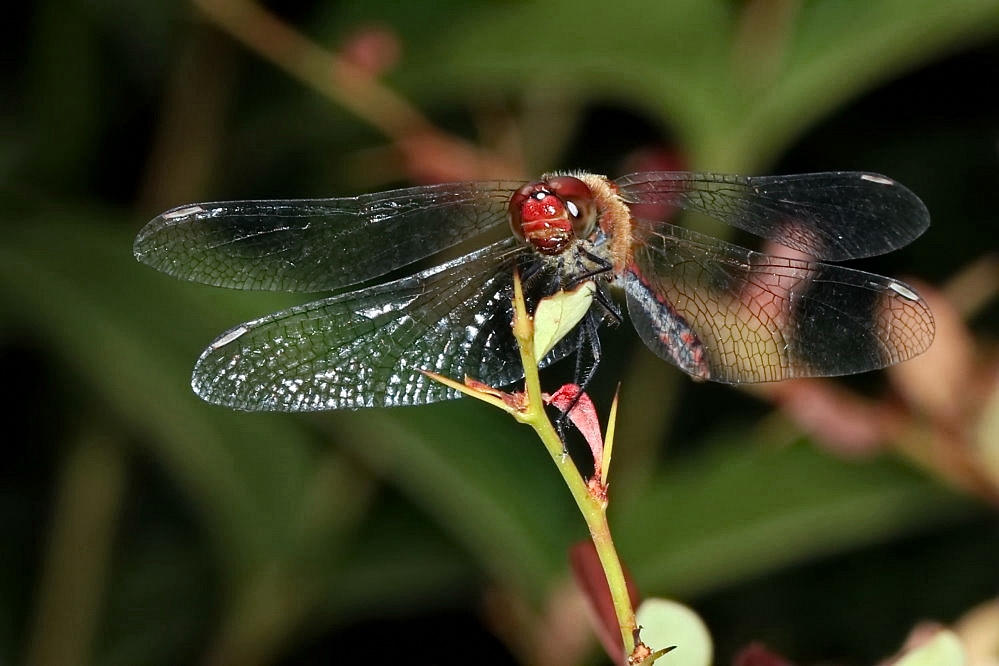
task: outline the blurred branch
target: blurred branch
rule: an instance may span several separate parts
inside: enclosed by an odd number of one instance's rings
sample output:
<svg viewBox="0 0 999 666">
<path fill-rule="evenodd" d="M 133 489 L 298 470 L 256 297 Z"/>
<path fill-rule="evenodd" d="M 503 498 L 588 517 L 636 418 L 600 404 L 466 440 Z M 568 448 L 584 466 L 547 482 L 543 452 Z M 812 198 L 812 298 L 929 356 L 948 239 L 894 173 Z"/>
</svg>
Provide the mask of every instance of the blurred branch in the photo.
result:
<svg viewBox="0 0 999 666">
<path fill-rule="evenodd" d="M 995 255 L 987 254 L 970 263 L 944 285 L 941 290 L 923 289 L 932 306 L 937 325 L 936 341 L 926 354 L 891 370 L 889 377 L 915 415 L 905 434 L 894 441 L 896 448 L 911 460 L 957 487 L 999 506 L 999 461 L 990 451 L 996 447 L 981 428 L 999 391 L 999 364 L 975 336 L 967 323 L 999 295 L 999 263 Z"/>
<path fill-rule="evenodd" d="M 234 53 L 229 43 L 214 39 L 214 35 L 205 30 L 192 30 L 186 38 L 169 80 L 148 166 L 138 197 L 138 208 L 144 213 L 163 210 L 183 202 L 200 200 L 217 163 L 220 141 L 233 82 Z"/>
<path fill-rule="evenodd" d="M 951 278 L 944 287 L 944 293 L 956 310 L 969 319 L 975 316 L 999 295 L 999 255 L 993 253 L 984 255 L 964 266 L 961 271 Z"/>
<path fill-rule="evenodd" d="M 521 177 L 522 166 L 440 131 L 410 103 L 374 78 L 367 69 L 355 65 L 346 59 L 321 47 L 255 3 L 244 0 L 193 0 L 194 4 L 214 23 L 246 46 L 320 94 L 348 110 L 386 135 L 401 152 L 415 180 L 452 180 L 456 179 Z"/>
<path fill-rule="evenodd" d="M 95 635 L 100 623 L 103 599 L 108 587 L 108 570 L 126 478 L 126 470 L 121 450 L 105 432 L 85 432 L 65 459 L 58 482 L 49 541 L 40 579 L 37 605 L 28 640 L 24 663 L 32 666 L 85 664 L 90 662 Z"/>
</svg>

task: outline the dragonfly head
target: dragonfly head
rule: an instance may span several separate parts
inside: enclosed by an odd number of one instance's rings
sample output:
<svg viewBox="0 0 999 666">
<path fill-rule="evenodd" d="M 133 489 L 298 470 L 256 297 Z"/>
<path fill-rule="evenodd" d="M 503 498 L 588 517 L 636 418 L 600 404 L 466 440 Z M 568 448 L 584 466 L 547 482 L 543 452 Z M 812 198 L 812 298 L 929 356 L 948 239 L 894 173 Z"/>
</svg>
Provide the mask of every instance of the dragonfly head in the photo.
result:
<svg viewBox="0 0 999 666">
<path fill-rule="evenodd" d="M 591 190 L 582 180 L 571 176 L 556 176 L 543 180 L 530 182 L 518 189 L 511 198 L 508 209 L 512 232 L 519 239 L 531 245 L 542 254 L 559 255 L 577 238 L 586 238 L 594 231 L 596 224 L 596 208 Z"/>
</svg>

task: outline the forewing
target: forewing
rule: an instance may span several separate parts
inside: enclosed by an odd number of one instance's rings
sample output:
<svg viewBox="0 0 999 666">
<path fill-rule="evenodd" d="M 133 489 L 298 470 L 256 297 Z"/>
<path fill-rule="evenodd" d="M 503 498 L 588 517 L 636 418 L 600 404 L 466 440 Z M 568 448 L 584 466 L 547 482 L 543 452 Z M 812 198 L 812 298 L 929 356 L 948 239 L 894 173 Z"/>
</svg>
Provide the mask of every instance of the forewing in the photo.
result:
<svg viewBox="0 0 999 666">
<path fill-rule="evenodd" d="M 205 350 L 195 368 L 192 383 L 195 392 L 207 401 L 237 409 L 255 411 L 306 411 L 423 404 L 458 397 L 456 392 L 426 377 L 420 370 L 430 370 L 461 381 L 466 375 L 497 387 L 512 383 L 523 375 L 510 325 L 513 265 L 529 251 L 510 239 L 417 275 L 295 307 L 239 326 L 222 335 Z M 552 352 L 564 355 L 571 349 Z"/>
<path fill-rule="evenodd" d="M 641 211 L 647 206 L 677 207 L 701 212 L 732 226 L 824 260 L 836 261 L 879 255 L 906 245 L 921 234 L 929 225 L 929 213 L 919 198 L 899 183 L 882 175 L 860 172 L 833 172 L 757 177 L 685 172 L 645 172 L 624 176 L 616 181 L 623 199 Z"/>
<path fill-rule="evenodd" d="M 621 277 L 627 296 L 629 313 L 641 338 L 652 350 L 695 377 L 729 383 L 773 381 L 795 377 L 844 375 L 876 369 L 906 360 L 924 351 L 934 339 L 934 323 L 929 308 L 912 288 L 896 280 L 838 266 L 764 255 L 671 225 L 664 225 L 635 251 L 634 261 Z"/>
<path fill-rule="evenodd" d="M 151 221 L 140 232 L 134 243 L 134 254 L 140 261 L 176 277 L 217 286 L 246 289 L 307 292 L 336 289 L 383 275 L 504 223 L 510 194 L 519 184 L 494 181 L 454 183 L 410 188 L 346 198 L 203 203 L 171 209 Z"/>
</svg>

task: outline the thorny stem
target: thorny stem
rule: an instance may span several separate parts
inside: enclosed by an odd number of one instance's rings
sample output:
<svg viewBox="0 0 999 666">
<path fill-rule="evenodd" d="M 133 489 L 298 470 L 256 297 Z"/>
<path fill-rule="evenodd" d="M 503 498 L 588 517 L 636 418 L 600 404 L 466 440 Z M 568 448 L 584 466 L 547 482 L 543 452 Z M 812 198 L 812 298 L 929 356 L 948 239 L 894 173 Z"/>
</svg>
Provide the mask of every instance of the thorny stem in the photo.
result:
<svg viewBox="0 0 999 666">
<path fill-rule="evenodd" d="M 652 663 L 661 653 L 652 653 L 637 640 L 637 626 L 621 562 L 614 545 L 606 515 L 607 501 L 605 492 L 595 492 L 586 482 L 565 450 L 564 444 L 545 411 L 538 370 L 534 336 L 535 332 L 534 321 L 527 311 L 519 275 L 514 272 L 514 312 L 513 331 L 518 343 L 525 376 L 525 396 L 510 395 L 468 379 L 464 383 L 427 371 L 428 376 L 457 390 L 507 411 L 519 421 L 531 426 L 541 439 L 569 489 L 586 522 L 607 582 L 629 664 Z M 605 490 L 610 451 L 608 445 L 601 469 L 595 470 L 597 485 Z M 611 441 L 613 426 L 609 424 L 607 442 Z M 616 412 L 616 403 L 611 415 Z"/>
<path fill-rule="evenodd" d="M 631 654 L 635 647 L 636 622 L 620 559 L 615 548 L 606 516 L 607 502 L 592 495 L 571 458 L 567 455 L 562 441 L 544 410 L 537 361 L 534 354 L 533 323 L 527 312 L 519 275 L 515 274 L 514 284 L 515 294 L 514 298 L 515 314 L 513 331 L 518 343 L 525 375 L 525 389 L 527 396 L 525 409 L 514 413 L 518 420 L 531 426 L 542 440 L 566 483 L 586 522 L 607 581 L 626 653 Z"/>
</svg>

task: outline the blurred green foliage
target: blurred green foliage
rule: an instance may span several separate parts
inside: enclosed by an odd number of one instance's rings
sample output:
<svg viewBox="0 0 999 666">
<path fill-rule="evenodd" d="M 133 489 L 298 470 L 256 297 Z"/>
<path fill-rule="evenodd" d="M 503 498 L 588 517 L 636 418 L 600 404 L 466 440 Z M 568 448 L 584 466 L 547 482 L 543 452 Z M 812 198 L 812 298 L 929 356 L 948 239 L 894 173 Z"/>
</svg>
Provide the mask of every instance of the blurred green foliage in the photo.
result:
<svg viewBox="0 0 999 666">
<path fill-rule="evenodd" d="M 415 663 L 458 663 L 454 641 L 478 639 L 482 663 L 526 657 L 544 629 L 545 607 L 567 579 L 566 548 L 587 535 L 540 446 L 510 420 L 471 400 L 417 409 L 310 416 L 235 414 L 203 404 L 190 391 L 187 377 L 200 349 L 222 329 L 299 300 L 285 295 L 236 293 L 177 282 L 133 262 L 130 241 L 143 222 L 166 207 L 199 199 L 345 194 L 403 183 L 408 176 L 376 130 L 256 56 L 186 3 L 42 1 L 6 7 L 2 31 L 10 63 L 0 91 L 0 355 L 4 370 L 5 476 L 0 495 L 0 663 L 177 664 L 307 663 L 399 655 Z M 994 245 L 999 208 L 999 107 L 991 97 L 999 67 L 999 2 L 992 0 L 773 1 L 690 0 L 656 3 L 460 1 L 401 2 L 289 2 L 283 16 L 317 42 L 332 48 L 366 26 L 379 25 L 398 37 L 402 56 L 385 81 L 448 131 L 482 143 L 495 117 L 513 119 L 526 169 L 585 168 L 618 172 L 630 151 L 666 146 L 690 168 L 746 172 L 856 168 L 890 173 L 925 197 L 936 226 L 911 249 L 869 264 L 872 270 L 943 280 Z M 621 427 L 611 479 L 611 519 L 621 553 L 645 594 L 678 595 L 704 611 L 724 664 L 740 643 L 759 638 L 802 660 L 830 657 L 863 664 L 894 649 L 908 626 L 930 613 L 946 621 L 997 589 L 998 522 L 984 507 L 896 457 L 850 463 L 803 443 L 784 449 L 771 407 L 726 387 L 692 385 L 663 363 L 651 362 L 625 328 L 608 333 L 608 357 L 594 393 L 605 399 L 623 378 Z M 986 313 L 974 330 L 995 343 L 994 313 Z M 910 558 L 895 576 L 885 574 L 887 553 Z M 837 590 L 822 584 L 840 566 L 852 574 Z M 519 638 L 498 644 L 500 616 Z M 923 597 L 899 591 L 948 580 Z M 787 614 L 780 597 L 807 610 Z"/>
</svg>

